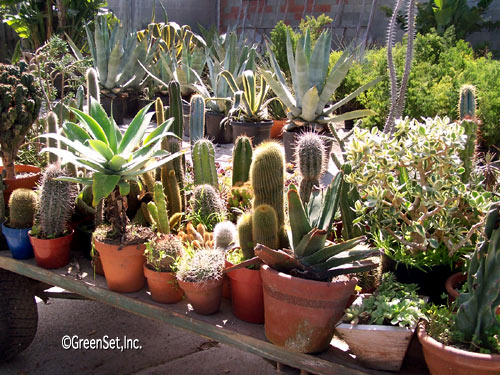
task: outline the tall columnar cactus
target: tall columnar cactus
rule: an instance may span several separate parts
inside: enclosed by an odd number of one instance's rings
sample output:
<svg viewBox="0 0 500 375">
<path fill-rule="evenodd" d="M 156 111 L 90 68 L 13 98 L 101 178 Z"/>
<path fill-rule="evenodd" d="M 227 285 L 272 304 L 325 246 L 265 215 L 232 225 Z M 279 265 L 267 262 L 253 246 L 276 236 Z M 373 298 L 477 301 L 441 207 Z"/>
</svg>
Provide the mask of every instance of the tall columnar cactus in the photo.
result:
<svg viewBox="0 0 500 375">
<path fill-rule="evenodd" d="M 221 198 L 217 190 L 211 185 L 205 184 L 196 186 L 194 190 L 191 206 L 194 212 L 198 214 L 201 220 L 206 226 L 207 230 L 211 230 L 215 224 L 219 221 L 219 218 L 225 215 L 224 203 Z"/>
<path fill-rule="evenodd" d="M 194 174 L 194 185 L 210 184 L 216 188 L 218 187 L 217 172 L 215 164 L 215 150 L 211 141 L 207 139 L 198 139 L 192 149 L 192 158 Z"/>
<path fill-rule="evenodd" d="M 464 164 L 465 171 L 462 175 L 462 181 L 468 182 L 476 159 L 477 136 L 479 124 L 475 116 L 476 108 L 476 103 L 475 94 L 476 90 L 474 86 L 470 85 L 464 85 L 460 88 L 458 108 L 459 112 L 459 120 L 464 130 L 464 134 L 466 137 L 465 148 L 460 152 L 460 156 Z"/>
<path fill-rule="evenodd" d="M 167 201 L 164 193 L 162 184 L 160 182 L 156 182 L 154 186 L 154 201 L 148 203 L 147 206 L 150 215 L 155 225 L 158 232 L 164 234 L 170 233 L 169 220 L 167 210 Z"/>
<path fill-rule="evenodd" d="M 278 227 L 281 228 L 284 224 L 284 199 L 285 169 L 284 155 L 282 147 L 277 142 L 266 142 L 259 145 L 255 150 L 250 170 L 250 179 L 254 193 L 253 207 L 255 208 L 262 204 L 267 204 L 274 208 L 276 212 L 278 220 Z"/>
<path fill-rule="evenodd" d="M 205 124 L 205 106 L 203 98 L 201 95 L 195 95 L 191 98 L 190 115 L 189 124 L 190 128 L 189 129 L 190 141 L 192 145 L 199 140 L 203 138 L 204 134 Z"/>
<path fill-rule="evenodd" d="M 161 180 L 164 191 L 167 197 L 167 206 L 170 217 L 176 213 L 182 213 L 182 199 L 181 194 L 175 173 L 174 169 L 169 169 L 166 167 L 162 168 Z"/>
<path fill-rule="evenodd" d="M 248 212 L 241 215 L 237 223 L 237 228 L 240 247 L 244 255 L 245 259 L 249 259 L 255 257 L 254 250 L 254 245 L 252 232 L 252 213 Z"/>
<path fill-rule="evenodd" d="M 75 201 L 77 194 L 76 185 L 70 182 L 56 180 L 56 178 L 67 177 L 67 173 L 57 164 L 51 164 L 44 171 L 39 187 L 39 202 L 38 211 L 36 217 L 36 223 L 40 230 L 42 236 L 51 238 L 62 237 L 68 229 L 68 223 L 74 211 Z"/>
<path fill-rule="evenodd" d="M 467 118 L 475 118 L 476 108 L 476 97 L 475 99 L 476 88 L 472 85 L 464 85 L 460 88 L 458 109 L 459 111 L 459 119 L 463 120 Z"/>
<path fill-rule="evenodd" d="M 19 229 L 29 228 L 33 226 L 34 217 L 37 209 L 38 197 L 34 191 L 27 189 L 17 189 L 12 192 L 9 201 L 9 227 Z"/>
<path fill-rule="evenodd" d="M 232 222 L 228 221 L 224 221 L 217 224 L 214 228 L 213 235 L 215 248 L 225 250 L 229 249 L 231 246 L 235 244 L 237 236 L 237 232 L 236 227 Z"/>
<path fill-rule="evenodd" d="M 496 309 L 500 303 L 500 205 L 496 204 L 490 211 L 486 219 L 483 240 L 478 244 L 470 262 L 467 281 L 468 291 L 460 294 L 458 301 L 459 307 L 456 317 L 456 327 L 463 336 L 463 342 L 470 343 L 471 348 L 486 348 L 493 349 L 493 343 L 488 340 L 488 334 L 500 330 L 500 323 L 496 317 Z"/>
<path fill-rule="evenodd" d="M 169 85 L 169 107 L 167 115 L 167 118 L 173 117 L 174 119 L 172 126 L 170 130 L 180 139 L 182 139 L 183 133 L 183 117 L 182 98 L 180 84 L 176 81 L 172 81 Z"/>
<path fill-rule="evenodd" d="M 6 170 L 6 178 L 13 179 L 15 176 L 14 161 L 19 149 L 24 142 L 26 135 L 33 123 L 37 118 L 41 104 L 41 94 L 33 76 L 26 69 L 26 64 L 20 62 L 19 66 L 0 64 L 0 151 L 3 165 Z"/>
<path fill-rule="evenodd" d="M 91 99 L 92 98 L 93 98 L 98 102 L 100 102 L 100 98 L 99 83 L 97 73 L 95 69 L 93 68 L 89 68 L 86 72 L 87 94 L 87 111 L 90 111 Z"/>
<path fill-rule="evenodd" d="M 53 134 L 58 133 L 58 120 L 56 114 L 50 111 L 46 118 L 47 126 L 48 133 L 52 133 Z M 48 146 L 51 147 L 57 148 L 58 146 L 58 141 L 52 138 L 48 138 L 47 143 L 48 141 Z M 57 155 L 50 153 L 48 155 L 48 162 L 50 163 L 54 163 L 58 161 L 58 159 Z"/>
<path fill-rule="evenodd" d="M 233 158 L 232 181 L 232 186 L 241 185 L 248 181 L 249 177 L 249 173 L 250 167 L 252 160 L 252 146 L 251 139 L 245 136 L 241 136 L 236 139 L 235 144 L 233 150 Z"/>
<path fill-rule="evenodd" d="M 317 133 L 312 132 L 308 132 L 299 136 L 296 145 L 296 160 L 301 177 L 300 186 L 299 188 L 301 199 L 304 204 L 308 202 L 311 193 L 314 186 L 320 187 L 320 179 L 324 173 L 327 160 L 325 149 L 322 139 Z"/>
<path fill-rule="evenodd" d="M 279 249 L 278 224 L 278 219 L 275 210 L 270 206 L 265 203 L 254 208 L 252 216 L 252 236 L 254 244 L 261 244 L 272 249 Z"/>
</svg>

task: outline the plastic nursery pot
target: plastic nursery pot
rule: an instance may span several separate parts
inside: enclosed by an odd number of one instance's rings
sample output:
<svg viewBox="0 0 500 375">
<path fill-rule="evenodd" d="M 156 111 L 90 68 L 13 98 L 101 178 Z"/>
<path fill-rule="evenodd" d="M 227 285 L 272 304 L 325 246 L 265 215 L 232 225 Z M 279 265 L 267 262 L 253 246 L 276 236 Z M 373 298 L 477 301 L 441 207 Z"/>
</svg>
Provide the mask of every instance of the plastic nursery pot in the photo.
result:
<svg viewBox="0 0 500 375">
<path fill-rule="evenodd" d="M 166 304 L 175 303 L 181 300 L 183 296 L 183 291 L 179 286 L 174 272 L 158 272 L 151 269 L 144 263 L 144 272 L 151 295 L 152 299 L 157 302 Z"/>
<path fill-rule="evenodd" d="M 246 268 L 242 268 L 226 273 L 231 280 L 232 308 L 234 314 L 238 319 L 252 323 L 256 323 L 259 324 L 264 323 L 264 302 L 262 286 L 262 281 L 259 270 L 254 270 Z"/>
<path fill-rule="evenodd" d="M 71 230 L 71 233 L 62 237 L 51 239 L 42 239 L 29 235 L 29 238 L 33 247 L 35 258 L 38 265 L 43 268 L 52 269 L 64 267 L 69 263 L 71 242 L 75 231 Z"/>
<path fill-rule="evenodd" d="M 216 313 L 220 307 L 222 296 L 222 284 L 223 278 L 202 282 L 187 282 L 180 280 L 178 280 L 179 285 L 184 291 L 189 302 L 192 306 L 195 312 L 202 315 L 208 315 Z"/>
<path fill-rule="evenodd" d="M 232 128 L 230 124 L 228 124 L 225 126 L 221 125 L 221 121 L 225 116 L 219 113 L 208 111 L 205 115 L 206 137 L 211 140 L 216 144 L 229 144 L 233 142 L 232 132 Z"/>
<path fill-rule="evenodd" d="M 103 268 L 108 288 L 113 291 L 126 293 L 131 292 L 135 292 L 143 288 L 145 284 L 144 268 L 145 258 L 143 254 L 145 249 L 145 244 L 141 244 L 129 245 L 121 247 L 119 245 L 103 243 L 94 238 L 94 245 L 99 254 Z"/>
<path fill-rule="evenodd" d="M 28 233 L 32 228 L 20 229 L 11 228 L 6 226 L 2 222 L 2 232 L 7 242 L 8 247 L 11 252 L 13 258 L 16 259 L 21 260 L 33 258 L 34 254 L 33 252 L 33 248 L 30 241 Z"/>
<path fill-rule="evenodd" d="M 231 121 L 233 143 L 239 136 L 246 135 L 252 139 L 252 144 L 256 146 L 266 140 L 270 139 L 270 134 L 273 123 L 272 119 L 267 121 L 257 122 L 249 122 Z"/>
<path fill-rule="evenodd" d="M 118 125 L 122 125 L 124 122 L 124 116 L 127 111 L 127 107 L 125 98 L 121 96 L 116 96 L 112 97 L 101 93 L 101 104 L 108 116 L 112 115 L 115 121 Z"/>
<path fill-rule="evenodd" d="M 271 138 L 276 139 L 280 139 L 282 138 L 283 128 L 285 124 L 286 124 L 288 120 L 286 119 L 282 119 L 278 120 L 273 120 L 273 126 L 272 126 L 270 134 Z"/>
<path fill-rule="evenodd" d="M 303 279 L 291 276 L 274 270 L 266 265 L 262 265 L 260 271 L 263 285 L 265 316 L 265 333 L 268 340 L 274 344 L 300 353 L 315 353 L 323 351 L 328 348 L 334 333 L 335 326 L 342 316 L 348 299 L 352 294 L 357 283 L 356 279 L 334 282 L 323 282 Z"/>
<path fill-rule="evenodd" d="M 500 372 L 500 355 L 496 354 L 485 354 L 466 351 L 453 347 L 444 345 L 435 340 L 431 337 L 427 335 L 425 328 L 421 325 L 418 330 L 418 336 L 419 340 L 422 345 L 425 360 L 431 375 L 487 375 L 498 375 Z"/>
<path fill-rule="evenodd" d="M 7 203 L 12 192 L 12 191 L 19 188 L 34 189 L 41 176 L 40 173 L 40 168 L 34 166 L 26 165 L 15 165 L 14 167 L 16 175 L 18 174 L 29 173 L 30 175 L 26 177 L 19 176 L 14 179 L 3 179 L 3 183 L 4 183 L 6 187 L 4 191 L 4 199 Z M 3 170 L 3 166 L 0 166 L 0 175 Z"/>
</svg>

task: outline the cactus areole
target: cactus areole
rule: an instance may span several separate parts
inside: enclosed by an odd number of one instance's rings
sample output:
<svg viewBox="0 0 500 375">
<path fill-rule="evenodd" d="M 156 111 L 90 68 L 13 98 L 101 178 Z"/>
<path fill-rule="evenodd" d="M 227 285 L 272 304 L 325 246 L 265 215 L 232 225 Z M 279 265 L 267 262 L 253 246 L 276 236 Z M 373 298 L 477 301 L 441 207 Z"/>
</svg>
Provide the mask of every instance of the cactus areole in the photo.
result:
<svg viewBox="0 0 500 375">
<path fill-rule="evenodd" d="M 33 76 L 26 71 L 26 64 L 22 63 L 19 66 L 0 64 L 0 149 L 3 166 L 5 167 L 7 180 L 15 178 L 14 162 L 19 149 L 24 142 L 26 134 L 37 117 L 41 106 L 41 97 Z"/>
</svg>

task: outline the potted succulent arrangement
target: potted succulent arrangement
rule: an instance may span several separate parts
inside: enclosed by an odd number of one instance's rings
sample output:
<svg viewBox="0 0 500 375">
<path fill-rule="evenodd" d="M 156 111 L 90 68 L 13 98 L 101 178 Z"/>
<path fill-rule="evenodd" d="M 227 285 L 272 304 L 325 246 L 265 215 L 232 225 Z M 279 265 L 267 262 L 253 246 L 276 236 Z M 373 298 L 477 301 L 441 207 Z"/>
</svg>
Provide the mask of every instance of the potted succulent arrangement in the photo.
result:
<svg viewBox="0 0 500 375">
<path fill-rule="evenodd" d="M 203 248 L 204 249 L 193 250 L 186 248 L 178 263 L 177 278 L 180 286 L 184 291 L 189 302 L 196 313 L 204 315 L 212 314 L 218 311 L 221 303 L 224 262 L 224 252 L 220 250 Z"/>
<path fill-rule="evenodd" d="M 20 63 L 19 66 L 0 64 L 0 96 L 2 100 L 0 104 L 0 152 L 2 160 L 2 166 L 0 166 L 0 173 L 5 169 L 6 173 L 3 181 L 6 186 L 4 193 L 4 199 L 8 202 L 11 191 L 20 188 L 33 189 L 40 176 L 40 169 L 34 166 L 14 165 L 16 157 L 20 147 L 25 141 L 25 137 L 38 115 L 41 105 L 41 94 L 33 76 L 27 70 L 26 63 Z"/>
<path fill-rule="evenodd" d="M 73 213 L 77 194 L 77 188 L 72 182 L 56 180 L 59 178 L 68 176 L 58 164 L 50 164 L 43 173 L 41 181 L 38 189 L 39 193 L 39 203 L 35 221 L 35 225 L 29 234 L 31 243 L 32 243 L 37 264 L 44 268 L 59 268 L 69 264 L 70 246 L 73 238 L 74 230 L 68 226 L 69 221 Z"/>
<path fill-rule="evenodd" d="M 99 206 L 97 212 L 104 212 L 104 217 L 109 224 L 101 225 L 94 233 L 94 245 L 100 256 L 108 286 L 112 290 L 122 292 L 134 292 L 144 287 L 144 257 L 145 243 L 152 236 L 151 228 L 132 226 L 127 215 L 127 205 L 126 198 L 131 188 L 130 182 L 138 182 L 138 177 L 147 172 L 155 170 L 169 161 L 178 157 L 180 153 L 171 154 L 159 147 L 164 136 L 175 136 L 168 131 L 173 119 L 166 120 L 146 136 L 146 130 L 154 113 L 147 113 L 151 104 L 141 109 L 132 121 L 126 131 L 122 133 L 113 119 L 107 116 L 102 106 L 91 97 L 89 115 L 74 108 L 70 109 L 80 121 L 80 125 L 69 122 L 63 124 L 64 135 L 48 133 L 42 136 L 57 140 L 68 146 L 68 150 L 48 147 L 43 150 L 62 157 L 63 162 L 68 162 L 86 169 L 91 173 L 91 177 L 63 178 L 59 179 L 92 186 L 93 198 L 92 206 Z"/>
<path fill-rule="evenodd" d="M 478 243 L 469 263 L 467 281 L 467 291 L 460 294 L 457 304 L 458 310 L 455 315 L 449 308 L 435 308 L 430 311 L 427 323 L 419 327 L 418 336 L 423 348 L 424 356 L 430 371 L 431 375 L 450 373 L 458 375 L 472 374 L 483 375 L 489 375 L 498 374 L 500 367 L 500 320 L 495 311 L 500 302 L 500 245 L 500 206 L 496 203 L 489 212 L 485 220 L 482 241 Z"/>
<path fill-rule="evenodd" d="M 426 302 L 417 293 L 417 286 L 413 284 L 403 284 L 396 281 L 393 273 L 385 273 L 379 286 L 373 295 L 362 295 L 346 310 L 342 323 L 337 325 L 336 330 L 349 346 L 351 352 L 368 368 L 393 371 L 400 371 L 405 355 L 418 322 L 424 315 Z"/>
<path fill-rule="evenodd" d="M 9 199 L 9 221 L 2 223 L 2 232 L 6 239 L 10 251 L 14 259 L 28 259 L 34 256 L 32 246 L 29 239 L 28 233 L 32 228 L 38 203 L 38 196 L 33 190 L 20 188 L 13 191 Z"/>
<path fill-rule="evenodd" d="M 283 75 L 274 53 L 267 44 L 267 48 L 273 73 L 268 70 L 261 70 L 262 75 L 271 88 L 287 109 L 287 115 L 289 122 L 284 126 L 283 139 L 285 147 L 286 163 L 293 162 L 295 136 L 302 131 L 313 131 L 323 134 L 328 134 L 327 123 L 356 119 L 375 114 L 372 110 L 364 109 L 356 110 L 338 115 L 334 115 L 335 111 L 364 91 L 378 83 L 380 78 L 363 85 L 352 93 L 336 103 L 328 105 L 332 97 L 346 75 L 356 57 L 354 47 L 348 47 L 330 72 L 328 68 L 331 45 L 331 31 L 322 32 L 313 48 L 310 33 L 308 29 L 296 43 L 296 50 L 294 54 L 289 32 L 287 32 L 287 54 L 290 67 L 293 89 L 289 85 Z"/>
</svg>

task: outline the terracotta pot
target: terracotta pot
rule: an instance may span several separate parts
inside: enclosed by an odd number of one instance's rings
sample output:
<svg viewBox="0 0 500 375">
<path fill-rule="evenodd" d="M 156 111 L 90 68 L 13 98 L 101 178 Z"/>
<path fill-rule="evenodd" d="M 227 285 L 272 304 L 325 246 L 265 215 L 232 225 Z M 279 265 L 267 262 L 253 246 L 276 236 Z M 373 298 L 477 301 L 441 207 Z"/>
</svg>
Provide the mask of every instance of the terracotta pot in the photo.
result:
<svg viewBox="0 0 500 375">
<path fill-rule="evenodd" d="M 71 229 L 71 233 L 62 237 L 51 239 L 42 239 L 29 235 L 31 244 L 32 244 L 36 261 L 39 266 L 44 268 L 51 269 L 60 268 L 65 266 L 69 263 L 71 242 L 75 231 Z"/>
<path fill-rule="evenodd" d="M 145 258 L 143 254 L 145 249 L 145 244 L 130 245 L 119 248 L 119 245 L 107 244 L 99 241 L 94 238 L 94 246 L 99 253 L 107 283 L 109 289 L 118 292 L 134 292 L 143 288 L 145 284 L 144 270 L 143 266 L 145 262 Z"/>
<path fill-rule="evenodd" d="M 212 280 L 205 282 L 185 282 L 181 280 L 178 280 L 180 286 L 184 291 L 188 300 L 196 313 L 203 315 L 209 315 L 218 311 L 221 303 L 222 295 L 222 278 L 216 280 Z"/>
<path fill-rule="evenodd" d="M 144 272 L 151 295 L 152 299 L 157 302 L 166 304 L 175 303 L 181 300 L 183 296 L 183 292 L 179 286 L 174 272 L 159 272 L 149 269 L 145 263 L 144 266 Z"/>
<path fill-rule="evenodd" d="M 5 185 L 4 196 L 5 203 L 6 205 L 13 190 L 20 188 L 34 189 L 41 176 L 40 172 L 40 168 L 34 166 L 26 165 L 15 165 L 14 168 L 16 174 L 21 173 L 35 173 L 34 175 L 25 178 L 5 179 L 3 181 Z M 3 170 L 3 166 L 0 166 L 0 175 Z"/>
<path fill-rule="evenodd" d="M 211 140 L 216 144 L 229 144 L 233 142 L 232 133 L 232 128 L 230 124 L 226 124 L 225 126 L 221 126 L 221 122 L 224 117 L 224 114 L 208 111 L 210 112 L 206 112 L 205 119 L 205 133 L 207 138 Z"/>
<path fill-rule="evenodd" d="M 273 125 L 272 119 L 267 121 L 257 122 L 249 122 L 231 121 L 232 132 L 233 138 L 233 143 L 240 135 L 246 135 L 252 139 L 252 144 L 256 146 L 266 140 L 270 139 L 270 132 Z"/>
<path fill-rule="evenodd" d="M 267 339 L 276 345 L 282 346 L 294 351 L 305 353 L 316 353 L 327 349 L 333 336 L 336 324 L 342 316 L 347 302 L 357 283 L 357 279 L 352 279 L 346 282 L 322 282 L 297 278 L 274 270 L 267 265 L 263 265 L 260 270 L 263 284 L 265 315 L 265 331 Z"/>
<path fill-rule="evenodd" d="M 226 299 L 230 299 L 232 298 L 231 293 L 231 281 L 227 274 L 224 274 L 223 277 L 222 296 L 222 297 Z M 227 268 L 232 266 L 234 265 L 226 260 L 225 261 L 225 268 Z"/>
<path fill-rule="evenodd" d="M 104 274 L 104 270 L 102 264 L 99 253 L 98 254 L 97 250 L 92 258 L 91 264 L 92 264 L 95 274 L 103 276 L 105 276 Z"/>
<path fill-rule="evenodd" d="M 457 299 L 459 295 L 458 289 L 460 284 L 466 282 L 467 278 L 467 274 L 466 274 L 459 272 L 452 275 L 446 280 L 445 287 L 449 297 L 449 302 L 451 303 Z M 496 314 L 500 316 L 500 305 L 496 310 Z"/>
<path fill-rule="evenodd" d="M 279 120 L 273 120 L 273 126 L 272 126 L 270 134 L 271 138 L 278 139 L 282 138 L 283 128 L 285 124 L 286 124 L 288 120 L 286 119 L 281 119 Z"/>
<path fill-rule="evenodd" d="M 262 281 L 259 270 L 253 270 L 245 268 L 232 271 L 227 274 L 231 281 L 232 307 L 234 315 L 239 319 L 247 322 L 260 324 L 264 322 L 264 303 L 262 285 Z"/>
<path fill-rule="evenodd" d="M 500 374 L 500 355 L 475 353 L 444 345 L 435 340 L 426 334 L 425 327 L 421 326 L 418 330 L 418 337 L 423 349 L 425 360 L 431 375 L 496 375 Z"/>
</svg>

